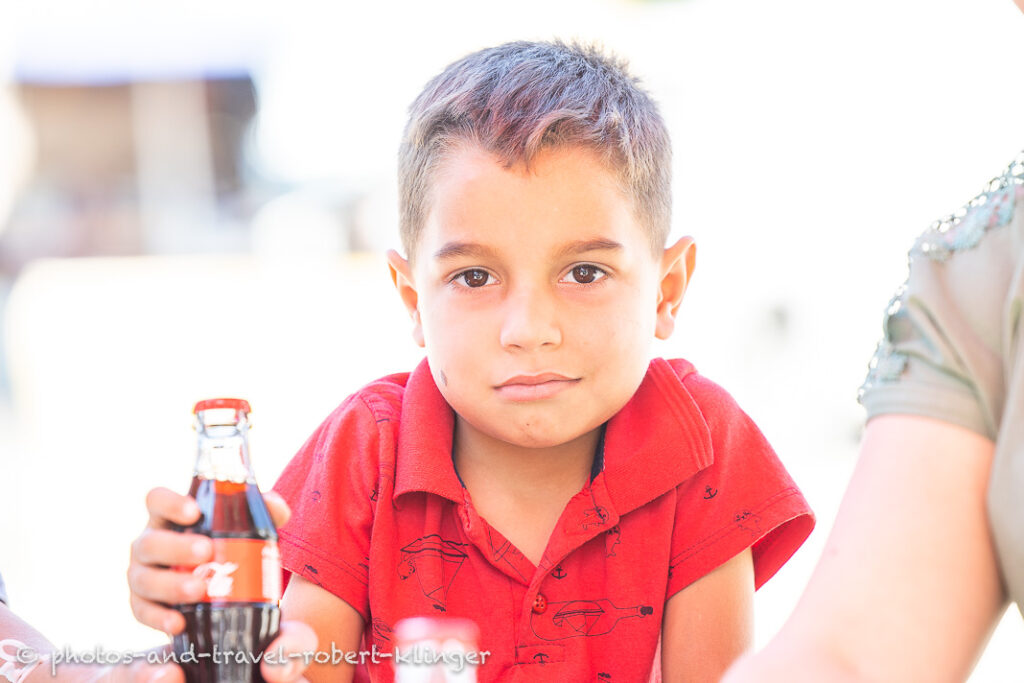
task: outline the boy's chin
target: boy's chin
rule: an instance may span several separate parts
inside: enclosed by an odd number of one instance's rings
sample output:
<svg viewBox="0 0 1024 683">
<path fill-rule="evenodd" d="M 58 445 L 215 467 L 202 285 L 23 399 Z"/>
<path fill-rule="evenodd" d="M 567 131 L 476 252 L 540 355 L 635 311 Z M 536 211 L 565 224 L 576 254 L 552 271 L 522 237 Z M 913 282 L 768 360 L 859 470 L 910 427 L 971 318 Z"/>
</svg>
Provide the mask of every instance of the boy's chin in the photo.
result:
<svg viewBox="0 0 1024 683">
<path fill-rule="evenodd" d="M 593 432 L 598 428 L 578 430 L 568 429 L 563 425 L 553 426 L 525 425 L 513 430 L 503 430 L 502 434 L 494 435 L 499 439 L 509 444 L 520 448 L 537 449 L 549 449 L 567 446 Z"/>
</svg>

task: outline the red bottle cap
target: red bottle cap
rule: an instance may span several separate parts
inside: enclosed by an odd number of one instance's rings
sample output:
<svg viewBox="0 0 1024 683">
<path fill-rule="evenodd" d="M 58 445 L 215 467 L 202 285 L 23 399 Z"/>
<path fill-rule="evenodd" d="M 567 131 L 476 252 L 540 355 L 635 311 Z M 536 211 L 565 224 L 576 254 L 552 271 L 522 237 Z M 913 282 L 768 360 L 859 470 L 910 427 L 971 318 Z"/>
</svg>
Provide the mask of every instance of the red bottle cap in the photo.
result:
<svg viewBox="0 0 1024 683">
<path fill-rule="evenodd" d="M 248 415 L 252 411 L 249 404 L 245 399 L 231 398 L 216 398 L 203 400 L 196 403 L 193 409 L 193 415 L 201 411 L 212 409 L 232 409 L 239 410 Z"/>
</svg>

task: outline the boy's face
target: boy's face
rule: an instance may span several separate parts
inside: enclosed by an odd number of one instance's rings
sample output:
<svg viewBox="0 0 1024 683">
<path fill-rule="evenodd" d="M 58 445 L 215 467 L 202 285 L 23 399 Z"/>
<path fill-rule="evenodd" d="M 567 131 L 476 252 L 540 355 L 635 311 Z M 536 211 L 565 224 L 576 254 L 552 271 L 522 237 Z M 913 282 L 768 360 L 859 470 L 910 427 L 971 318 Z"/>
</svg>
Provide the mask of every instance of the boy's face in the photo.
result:
<svg viewBox="0 0 1024 683">
<path fill-rule="evenodd" d="M 542 151 L 529 172 L 521 167 L 505 168 L 486 152 L 469 144 L 451 154 L 434 174 L 430 206 L 411 265 L 393 252 L 388 256 L 399 291 L 414 320 L 414 338 L 425 348 L 436 384 L 467 430 L 525 448 L 561 445 L 597 429 L 629 400 L 647 371 L 651 339 L 669 337 L 693 262 L 692 240 L 685 238 L 655 258 L 646 229 L 635 218 L 632 204 L 594 153 L 581 147 Z"/>
</svg>

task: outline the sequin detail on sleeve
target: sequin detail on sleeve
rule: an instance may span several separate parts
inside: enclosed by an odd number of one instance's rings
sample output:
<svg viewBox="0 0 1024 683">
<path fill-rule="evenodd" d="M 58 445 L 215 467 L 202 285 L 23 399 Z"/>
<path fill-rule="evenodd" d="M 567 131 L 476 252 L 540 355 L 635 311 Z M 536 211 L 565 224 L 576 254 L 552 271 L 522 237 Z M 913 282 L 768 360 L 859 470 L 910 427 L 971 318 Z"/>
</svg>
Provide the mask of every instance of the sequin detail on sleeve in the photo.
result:
<svg viewBox="0 0 1024 683">
<path fill-rule="evenodd" d="M 904 282 L 896 291 L 886 308 L 883 321 L 883 338 L 878 344 L 868 366 L 867 377 L 858 391 L 858 401 L 862 403 L 865 393 L 871 388 L 882 382 L 892 382 L 899 378 L 906 366 L 908 359 L 907 355 L 897 350 L 890 340 L 889 329 L 890 322 L 899 315 L 903 309 L 906 286 Z"/>
<path fill-rule="evenodd" d="M 958 210 L 934 223 L 917 239 L 908 256 L 908 262 L 918 255 L 943 263 L 957 252 L 975 248 L 988 230 L 1006 225 L 1011 221 L 1016 202 L 1024 198 L 1024 150 L 1006 168 L 1003 173 L 987 183 L 983 191 Z M 887 306 L 883 320 L 883 335 L 869 363 L 866 377 L 858 392 L 858 401 L 862 403 L 866 392 L 879 384 L 896 381 L 902 374 L 908 362 L 908 355 L 895 348 L 890 331 L 900 323 L 904 312 L 907 285 L 905 281 L 897 290 Z"/>
<path fill-rule="evenodd" d="M 1024 152 L 1021 152 L 1007 167 L 1002 174 L 988 182 L 983 191 L 962 207 L 946 217 L 936 221 L 919 237 L 911 251 L 911 255 L 920 254 L 938 261 L 946 261 L 954 252 L 974 248 L 988 230 L 1008 224 L 1012 217 L 1017 193 L 1024 182 Z"/>
</svg>

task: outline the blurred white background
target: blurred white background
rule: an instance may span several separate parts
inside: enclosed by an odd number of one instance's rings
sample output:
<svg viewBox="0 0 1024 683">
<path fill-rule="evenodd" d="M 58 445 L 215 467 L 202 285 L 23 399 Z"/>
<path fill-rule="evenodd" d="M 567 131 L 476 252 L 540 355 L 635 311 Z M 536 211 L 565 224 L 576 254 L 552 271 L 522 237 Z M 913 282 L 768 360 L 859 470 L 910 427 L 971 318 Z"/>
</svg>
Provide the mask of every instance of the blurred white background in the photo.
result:
<svg viewBox="0 0 1024 683">
<path fill-rule="evenodd" d="M 159 2 L 38 0 L 0 4 L 0 493 L 0 565 L 14 609 L 63 647 L 144 648 L 164 641 L 131 617 L 124 577 L 130 543 L 145 524 L 143 496 L 155 484 L 186 490 L 193 460 L 190 409 L 196 399 L 216 395 L 246 396 L 254 406 L 253 454 L 258 477 L 267 488 L 314 427 L 349 393 L 378 375 L 409 369 L 420 358 L 383 264 L 382 250 L 397 245 L 393 162 L 406 107 L 431 75 L 472 49 L 519 38 L 595 39 L 628 59 L 662 106 L 675 145 L 675 233 L 696 236 L 699 263 L 675 338 L 657 348 L 660 355 L 684 356 L 733 393 L 769 437 L 819 515 L 819 526 L 806 546 L 758 595 L 757 641 L 763 644 L 782 624 L 814 565 L 853 463 L 863 415 L 854 397 L 879 333 L 882 309 L 905 274 L 905 254 L 917 232 L 965 202 L 1024 146 L 1024 90 L 1016 80 L 1024 20 L 1010 0 L 865 0 L 854 4 L 811 0 L 586 0 L 490 2 Z M 1012 609 L 974 674 L 974 681 L 1011 681 L 1024 628 Z"/>
</svg>

